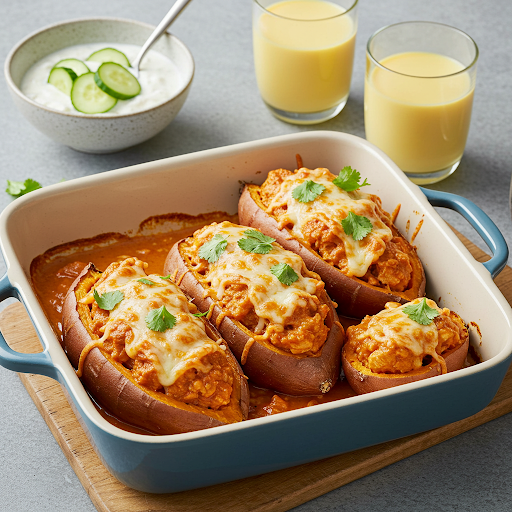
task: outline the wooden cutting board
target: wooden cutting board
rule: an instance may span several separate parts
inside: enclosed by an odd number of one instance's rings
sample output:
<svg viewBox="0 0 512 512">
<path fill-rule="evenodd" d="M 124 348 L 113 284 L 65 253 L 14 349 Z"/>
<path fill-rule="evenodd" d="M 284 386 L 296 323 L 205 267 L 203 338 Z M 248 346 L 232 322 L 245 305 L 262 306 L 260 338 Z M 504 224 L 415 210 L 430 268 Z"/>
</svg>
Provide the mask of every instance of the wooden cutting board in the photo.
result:
<svg viewBox="0 0 512 512">
<path fill-rule="evenodd" d="M 285 511 L 441 442 L 512 411 L 512 370 L 509 370 L 496 396 L 489 406 L 474 416 L 440 428 L 405 438 L 296 467 L 238 481 L 181 493 L 160 495 L 147 494 L 130 489 L 112 477 L 99 460 L 72 411 L 59 384 L 48 377 L 29 374 L 19 374 L 20 378 L 98 511 L 105 512 L 140 512 L 150 510 L 174 512 L 221 511 Z M 19 304 L 13 304 L 0 313 L 0 328 L 10 346 L 15 350 L 25 353 L 34 353 L 42 350 L 39 340 L 23 307 Z M 508 301 L 512 304 L 512 269 L 507 267 L 496 279 L 496 283 Z M 474 256 L 479 261 L 485 261 L 489 257 L 465 238 L 459 235 Z"/>
</svg>

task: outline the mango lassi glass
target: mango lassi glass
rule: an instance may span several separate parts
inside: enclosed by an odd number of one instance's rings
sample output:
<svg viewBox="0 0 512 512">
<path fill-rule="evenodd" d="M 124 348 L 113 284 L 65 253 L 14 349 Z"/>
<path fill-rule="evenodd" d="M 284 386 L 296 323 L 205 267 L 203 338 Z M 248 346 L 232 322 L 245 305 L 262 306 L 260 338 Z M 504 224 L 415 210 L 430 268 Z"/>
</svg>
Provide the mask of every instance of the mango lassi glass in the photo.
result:
<svg viewBox="0 0 512 512">
<path fill-rule="evenodd" d="M 285 121 L 297 124 L 313 124 L 322 122 L 335 116 L 342 110 L 348 99 L 352 74 L 357 26 L 357 0 L 253 0 L 253 45 L 256 76 L 260 93 L 265 103 L 275 116 Z"/>
<path fill-rule="evenodd" d="M 383 150 L 416 184 L 430 184 L 444 179 L 455 171 L 463 155 L 469 130 L 476 76 L 476 65 L 478 57 L 478 47 L 467 34 L 450 26 L 429 22 L 407 22 L 385 27 L 374 34 L 369 40 L 367 47 L 367 62 L 365 82 L 364 111 L 366 139 Z"/>
</svg>

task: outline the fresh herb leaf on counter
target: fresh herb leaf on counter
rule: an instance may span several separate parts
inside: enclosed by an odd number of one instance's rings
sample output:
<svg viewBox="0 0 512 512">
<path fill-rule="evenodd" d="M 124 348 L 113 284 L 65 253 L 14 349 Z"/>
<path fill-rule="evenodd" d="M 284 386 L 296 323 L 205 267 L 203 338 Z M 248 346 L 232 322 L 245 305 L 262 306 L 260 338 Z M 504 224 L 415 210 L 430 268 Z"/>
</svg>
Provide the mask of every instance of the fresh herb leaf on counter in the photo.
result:
<svg viewBox="0 0 512 512">
<path fill-rule="evenodd" d="M 272 243 L 275 242 L 275 239 L 267 236 L 256 230 L 253 229 L 244 231 L 244 235 L 248 237 L 238 240 L 238 246 L 246 252 L 260 254 L 268 254 L 272 249 Z"/>
<path fill-rule="evenodd" d="M 360 184 L 361 177 L 359 172 L 355 169 L 353 169 L 349 166 L 347 166 L 342 169 L 337 177 L 332 181 L 336 186 L 348 192 L 354 191 L 361 187 L 370 185 L 365 178 L 364 182 Z"/>
<path fill-rule="evenodd" d="M 299 277 L 292 267 L 285 263 L 280 263 L 275 265 L 270 268 L 270 272 L 277 277 L 279 281 L 287 286 L 289 286 L 299 279 Z"/>
<path fill-rule="evenodd" d="M 174 327 L 176 323 L 176 318 L 162 305 L 159 309 L 154 309 L 147 314 L 145 318 L 145 321 L 148 328 L 153 331 L 163 332 Z"/>
<path fill-rule="evenodd" d="M 354 240 L 359 241 L 361 240 L 371 232 L 373 226 L 371 222 L 367 217 L 358 215 L 351 211 L 350 211 L 346 218 L 340 221 L 344 230 L 347 235 L 351 235 Z"/>
<path fill-rule="evenodd" d="M 138 282 L 140 282 L 149 286 L 152 286 L 156 284 L 156 283 L 150 280 L 144 278 L 140 278 L 139 280 L 138 278 Z"/>
<path fill-rule="evenodd" d="M 118 290 L 110 292 L 107 292 L 100 296 L 96 290 L 94 290 L 93 293 L 94 298 L 99 307 L 104 310 L 110 311 L 114 309 L 116 305 L 120 303 L 124 298 L 124 293 Z"/>
<path fill-rule="evenodd" d="M 403 308 L 403 312 L 408 315 L 410 319 L 422 325 L 429 325 L 433 320 L 436 317 L 440 314 L 438 310 L 430 307 L 427 303 L 424 297 L 423 300 L 417 304 L 413 305 L 413 304 L 407 306 Z"/>
<path fill-rule="evenodd" d="M 212 239 L 201 246 L 198 253 L 200 258 L 207 260 L 210 264 L 216 262 L 227 247 L 227 240 L 221 234 L 216 234 Z"/>
<path fill-rule="evenodd" d="M 326 187 L 322 185 L 311 180 L 306 180 L 300 185 L 294 188 L 292 192 L 292 197 L 298 201 L 304 203 L 310 202 L 316 199 L 320 195 L 322 194 Z"/>
<path fill-rule="evenodd" d="M 12 196 L 16 198 L 38 189 L 42 188 L 41 184 L 34 180 L 29 178 L 24 181 L 15 181 L 7 180 L 7 185 L 6 192 Z"/>
</svg>

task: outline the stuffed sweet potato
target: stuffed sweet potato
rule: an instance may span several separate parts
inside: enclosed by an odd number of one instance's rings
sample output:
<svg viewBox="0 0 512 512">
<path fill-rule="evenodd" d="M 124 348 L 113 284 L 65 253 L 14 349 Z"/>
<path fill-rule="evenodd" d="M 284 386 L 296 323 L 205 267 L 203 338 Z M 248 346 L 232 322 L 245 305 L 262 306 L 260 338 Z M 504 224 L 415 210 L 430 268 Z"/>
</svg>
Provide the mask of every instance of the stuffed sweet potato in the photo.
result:
<svg viewBox="0 0 512 512">
<path fill-rule="evenodd" d="M 342 362 L 344 374 L 352 388 L 358 393 L 366 393 L 420 380 L 460 369 L 464 366 L 469 346 L 469 334 L 464 322 L 456 313 L 446 308 L 440 309 L 434 301 L 424 298 L 415 300 L 405 305 L 394 303 L 388 303 L 385 309 L 376 315 L 365 317 L 361 323 L 347 328 L 347 339 L 342 351 Z"/>
<path fill-rule="evenodd" d="M 180 241 L 173 246 L 165 262 L 164 269 L 193 301 L 219 331 L 241 364 L 246 375 L 257 385 L 292 395 L 317 395 L 329 391 L 339 377 L 340 352 L 344 337 L 344 332 L 332 303 L 324 290 L 324 284 L 317 275 L 308 270 L 299 256 L 284 249 L 271 238 L 258 231 L 226 222 L 218 224 L 214 223 L 195 232 L 193 236 Z"/>
<path fill-rule="evenodd" d="M 300 255 L 309 269 L 319 274 L 325 283 L 327 293 L 339 306 L 339 310 L 345 315 L 359 318 L 379 312 L 387 302 L 393 301 L 403 303 L 424 295 L 425 277 L 422 265 L 413 246 L 402 236 L 392 222 L 390 215 L 383 210 L 378 196 L 362 192 L 359 188 L 367 183 L 359 184 L 360 177 L 358 172 L 347 167 L 337 177 L 326 169 L 313 169 L 302 168 L 295 172 L 283 169 L 271 171 L 262 186 L 247 184 L 239 200 L 239 223 L 258 229 L 277 240 L 283 247 Z"/>
<path fill-rule="evenodd" d="M 80 274 L 67 293 L 63 308 L 63 341 L 65 350 L 78 375 L 93 398 L 110 413 L 128 423 L 158 434 L 170 434 L 192 431 L 245 420 L 248 413 L 248 385 L 237 362 L 220 336 L 200 318 L 193 314 L 198 312 L 175 284 L 157 275 L 145 275 L 147 264 L 135 258 L 128 258 L 123 261 L 112 263 L 102 274 L 90 263 Z"/>
</svg>

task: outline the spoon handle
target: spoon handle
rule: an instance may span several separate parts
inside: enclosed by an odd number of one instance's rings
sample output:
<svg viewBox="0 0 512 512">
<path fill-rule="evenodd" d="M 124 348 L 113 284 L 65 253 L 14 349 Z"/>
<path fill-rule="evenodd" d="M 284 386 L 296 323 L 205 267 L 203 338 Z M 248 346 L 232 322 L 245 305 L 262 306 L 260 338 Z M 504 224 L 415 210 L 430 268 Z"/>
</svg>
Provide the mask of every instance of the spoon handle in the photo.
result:
<svg viewBox="0 0 512 512">
<path fill-rule="evenodd" d="M 132 63 L 132 68 L 138 70 L 141 61 L 148 49 L 155 43 L 191 0 L 177 0 L 144 44 L 136 58 Z"/>
</svg>

